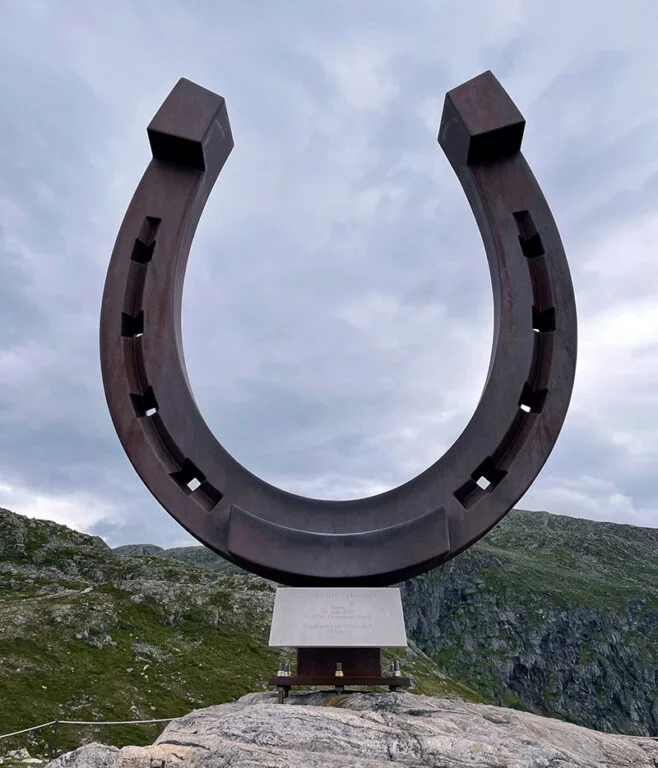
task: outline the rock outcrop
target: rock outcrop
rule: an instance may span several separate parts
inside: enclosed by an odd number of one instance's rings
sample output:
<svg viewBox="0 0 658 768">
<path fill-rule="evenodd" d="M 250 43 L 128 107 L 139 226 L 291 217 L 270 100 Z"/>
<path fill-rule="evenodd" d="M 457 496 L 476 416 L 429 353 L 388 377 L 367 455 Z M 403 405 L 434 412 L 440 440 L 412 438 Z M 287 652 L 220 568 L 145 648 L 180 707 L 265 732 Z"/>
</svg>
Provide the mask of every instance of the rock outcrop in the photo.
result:
<svg viewBox="0 0 658 768">
<path fill-rule="evenodd" d="M 340 695 L 329 693 L 292 693 L 286 704 L 279 706 L 273 693 L 251 693 L 234 702 L 198 710 L 171 722 L 152 746 L 115 748 L 92 743 L 50 762 L 49 768 L 170 768 L 179 765 L 194 768 L 324 768 L 329 765 L 344 768 L 382 768 L 393 765 L 435 768 L 650 768 L 658 767 L 658 742 L 651 739 L 605 734 L 556 720 L 497 707 L 405 693 L 355 693 Z"/>
</svg>

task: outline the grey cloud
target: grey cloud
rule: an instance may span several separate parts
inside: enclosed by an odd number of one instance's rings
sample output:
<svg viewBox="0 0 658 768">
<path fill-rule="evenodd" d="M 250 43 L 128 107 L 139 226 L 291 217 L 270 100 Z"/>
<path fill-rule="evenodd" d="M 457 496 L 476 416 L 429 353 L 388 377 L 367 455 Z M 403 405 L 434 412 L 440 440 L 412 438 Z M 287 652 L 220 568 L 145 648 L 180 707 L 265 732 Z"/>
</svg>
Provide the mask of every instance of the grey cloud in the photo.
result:
<svg viewBox="0 0 658 768">
<path fill-rule="evenodd" d="M 614 291 L 592 298 L 583 266 L 595 240 L 616 234 L 655 214 L 657 158 L 653 145 L 658 112 L 639 85 L 639 74 L 658 73 L 658 58 L 647 58 L 647 16 L 630 22 L 643 46 L 620 43 L 618 10 L 612 3 L 549 9 L 542 3 L 461 6 L 448 12 L 429 1 L 383 7 L 380 2 L 195 3 L 93 4 L 73 2 L 54 14 L 46 5 L 33 17 L 28 4 L 13 7 L 1 35 L 0 194 L 22 215 L 13 218 L 0 206 L 0 351 L 14 350 L 22 371 L 3 371 L 0 383 L 0 477 L 40 493 L 66 495 L 82 488 L 115 506 L 115 514 L 92 528 L 117 544 L 135 540 L 182 544 L 186 536 L 147 493 L 123 454 L 106 411 L 98 370 L 97 319 L 104 274 L 117 227 L 149 155 L 144 127 L 177 77 L 188 76 L 226 96 L 236 144 L 201 223 L 188 268 L 183 325 L 187 366 L 200 409 L 218 437 L 248 468 L 290 489 L 312 488 L 328 496 L 396 485 L 432 463 L 466 425 L 485 380 L 491 340 L 492 302 L 483 246 L 463 194 L 435 140 L 445 90 L 491 67 L 521 105 L 529 124 L 524 148 L 562 228 L 585 314 L 592 316 Z M 580 399 L 534 492 L 535 501 L 582 476 L 608 479 L 645 509 L 658 509 L 649 472 L 630 461 Z"/>
</svg>

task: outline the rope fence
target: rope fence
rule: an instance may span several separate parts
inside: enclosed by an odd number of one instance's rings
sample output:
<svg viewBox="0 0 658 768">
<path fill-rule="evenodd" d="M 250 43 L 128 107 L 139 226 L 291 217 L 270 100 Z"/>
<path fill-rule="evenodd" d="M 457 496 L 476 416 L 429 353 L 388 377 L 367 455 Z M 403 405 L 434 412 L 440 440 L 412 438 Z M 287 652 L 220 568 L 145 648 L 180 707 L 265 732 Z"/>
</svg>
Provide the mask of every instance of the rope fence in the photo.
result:
<svg viewBox="0 0 658 768">
<path fill-rule="evenodd" d="M 0 740 L 35 731 L 46 728 L 52 728 L 51 736 L 49 740 L 49 760 L 54 759 L 54 755 L 56 748 L 57 733 L 59 725 L 81 725 L 104 726 L 147 724 L 170 722 L 177 718 L 173 717 L 171 718 L 165 718 L 138 720 L 122 721 L 83 721 L 58 719 L 9 733 L 0 735 Z"/>
<path fill-rule="evenodd" d="M 55 721 L 51 721 L 33 727 L 27 728 L 21 730 L 6 734 L 0 735 L 0 739 L 4 739 L 32 731 L 51 726 L 55 723 Z"/>
<path fill-rule="evenodd" d="M 174 717 L 170 718 L 166 718 L 142 720 L 120 721 L 87 721 L 65 720 L 62 719 L 50 721 L 39 725 L 2 735 L 0 735 L 0 739 L 3 739 L 51 726 L 57 723 L 61 724 L 84 725 L 118 725 L 141 724 L 164 722 L 169 722 L 177 718 Z"/>
</svg>

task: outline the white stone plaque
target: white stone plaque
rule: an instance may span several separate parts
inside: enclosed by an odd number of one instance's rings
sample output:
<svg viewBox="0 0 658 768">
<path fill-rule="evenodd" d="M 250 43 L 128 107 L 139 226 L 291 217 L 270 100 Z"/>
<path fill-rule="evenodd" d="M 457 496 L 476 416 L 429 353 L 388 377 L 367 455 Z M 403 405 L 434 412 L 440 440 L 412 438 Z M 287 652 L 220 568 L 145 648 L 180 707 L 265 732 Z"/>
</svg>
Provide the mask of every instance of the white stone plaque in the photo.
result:
<svg viewBox="0 0 658 768">
<path fill-rule="evenodd" d="M 399 588 L 278 588 L 276 592 L 269 646 L 284 647 L 407 647 L 407 642 L 400 592 Z"/>
</svg>

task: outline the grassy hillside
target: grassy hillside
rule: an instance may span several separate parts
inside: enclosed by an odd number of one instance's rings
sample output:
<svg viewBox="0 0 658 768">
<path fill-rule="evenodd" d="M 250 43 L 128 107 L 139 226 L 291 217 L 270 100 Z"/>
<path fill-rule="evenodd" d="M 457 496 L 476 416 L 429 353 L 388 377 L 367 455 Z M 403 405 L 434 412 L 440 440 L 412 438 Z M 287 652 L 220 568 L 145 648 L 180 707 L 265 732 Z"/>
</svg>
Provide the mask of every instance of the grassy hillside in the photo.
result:
<svg viewBox="0 0 658 768">
<path fill-rule="evenodd" d="M 58 718 L 76 720 L 128 720 L 178 716 L 196 708 L 232 700 L 249 691 L 265 689 L 266 678 L 276 672 L 281 652 L 267 647 L 274 592 L 273 584 L 248 574 L 197 568 L 163 556 L 118 556 L 101 540 L 49 522 L 31 520 L 0 509 L 0 734 Z M 95 738 L 114 745 L 150 743 L 163 726 L 94 727 L 60 726 L 58 742 L 61 751 Z M 468 688 L 447 678 L 428 657 L 412 648 L 402 660 L 403 669 L 413 675 L 417 692 L 480 699 Z M 32 754 L 44 754 L 47 732 L 0 741 L 0 753 L 27 745 Z"/>
</svg>

